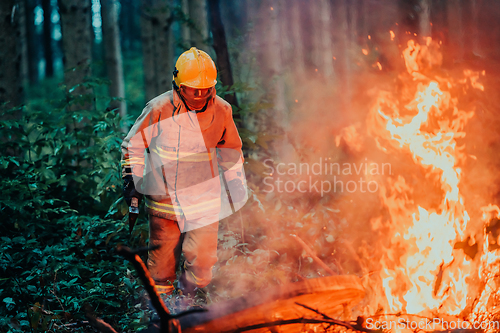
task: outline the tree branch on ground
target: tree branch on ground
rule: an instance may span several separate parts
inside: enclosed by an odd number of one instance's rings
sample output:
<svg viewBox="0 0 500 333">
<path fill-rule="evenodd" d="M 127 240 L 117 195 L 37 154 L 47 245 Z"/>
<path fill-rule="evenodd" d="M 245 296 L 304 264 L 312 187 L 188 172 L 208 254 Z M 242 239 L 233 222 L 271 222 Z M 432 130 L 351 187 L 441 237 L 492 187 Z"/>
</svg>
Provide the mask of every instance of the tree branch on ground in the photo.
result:
<svg viewBox="0 0 500 333">
<path fill-rule="evenodd" d="M 122 246 L 118 246 L 117 253 L 123 256 L 123 257 L 131 262 L 138 273 L 141 280 L 150 298 L 152 305 L 156 310 L 160 318 L 161 326 L 163 328 L 167 328 L 172 317 L 168 309 L 160 298 L 159 294 L 157 292 L 154 281 L 141 258 L 139 257 L 138 253 L 144 250 L 131 251 L 128 247 Z"/>
<path fill-rule="evenodd" d="M 117 331 L 110 325 L 101 319 L 96 317 L 90 313 L 86 313 L 85 315 L 88 320 L 90 325 L 102 333 L 117 333 Z"/>
</svg>

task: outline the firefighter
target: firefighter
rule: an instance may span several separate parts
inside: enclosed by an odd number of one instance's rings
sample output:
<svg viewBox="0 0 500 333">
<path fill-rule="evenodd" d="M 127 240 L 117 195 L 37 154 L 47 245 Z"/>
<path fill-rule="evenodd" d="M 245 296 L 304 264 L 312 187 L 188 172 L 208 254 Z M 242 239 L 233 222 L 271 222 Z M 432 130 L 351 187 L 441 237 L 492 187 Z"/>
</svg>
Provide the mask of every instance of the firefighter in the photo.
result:
<svg viewBox="0 0 500 333">
<path fill-rule="evenodd" d="M 242 143 L 233 119 L 231 106 L 216 94 L 215 88 L 217 71 L 214 63 L 208 54 L 193 47 L 178 57 L 173 75 L 173 89 L 150 100 L 122 143 L 122 172 L 124 183 L 124 196 L 128 205 L 144 198 L 149 221 L 149 245 L 160 247 L 149 251 L 147 265 L 159 292 L 168 295 L 174 291 L 174 283 L 182 252 L 185 258 L 177 286 L 184 294 L 194 296 L 196 289 L 207 286 L 212 277 L 212 269 L 217 260 L 217 245 L 218 221 L 240 208 L 248 200 L 243 166 Z"/>
</svg>

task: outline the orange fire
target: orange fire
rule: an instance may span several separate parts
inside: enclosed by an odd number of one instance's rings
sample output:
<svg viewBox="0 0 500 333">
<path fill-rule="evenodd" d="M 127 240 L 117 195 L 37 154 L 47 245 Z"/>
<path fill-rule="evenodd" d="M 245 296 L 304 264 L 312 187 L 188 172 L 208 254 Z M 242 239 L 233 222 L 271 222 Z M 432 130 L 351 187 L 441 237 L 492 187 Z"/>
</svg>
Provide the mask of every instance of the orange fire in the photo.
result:
<svg viewBox="0 0 500 333">
<path fill-rule="evenodd" d="M 386 153 L 406 154 L 425 174 L 426 180 L 420 185 L 432 189 L 439 201 L 420 205 L 408 180 L 400 175 L 388 180 L 381 190 L 381 199 L 388 212 L 389 220 L 386 224 L 381 218 L 373 219 L 372 226 L 376 229 L 383 228 L 388 230 L 390 236 L 384 248 L 379 277 L 382 285 L 383 299 L 379 300 L 386 313 L 424 314 L 429 316 L 444 315 L 457 315 L 462 320 L 472 320 L 485 319 L 484 314 L 490 311 L 488 303 L 497 285 L 487 283 L 500 273 L 500 269 L 491 269 L 491 263 L 500 260 L 500 252 L 491 252 L 488 246 L 488 233 L 484 233 L 483 255 L 472 258 L 458 247 L 456 243 L 469 244 L 476 238 L 468 236 L 469 215 L 460 188 L 460 183 L 464 176 L 462 170 L 467 156 L 464 151 L 465 125 L 475 115 L 472 110 L 460 110 L 457 96 L 452 95 L 453 88 L 467 83 L 473 88 L 484 91 L 483 85 L 479 83 L 480 72 L 464 71 L 464 78 L 460 80 L 429 75 L 430 69 L 441 66 L 442 57 L 438 44 L 426 37 L 424 46 L 410 40 L 403 54 L 408 74 L 403 93 L 412 94 L 413 98 L 402 97 L 403 103 L 393 93 L 385 91 L 379 93 L 376 102 L 370 112 L 367 123 L 369 130 L 379 148 Z M 494 216 L 500 219 L 500 209 L 495 206 L 484 207 L 484 224 Z M 473 279 L 478 278 L 485 284 L 478 298 L 477 289 L 471 289 Z M 464 317 L 466 307 L 468 318 Z"/>
<path fill-rule="evenodd" d="M 498 278 L 500 275 L 500 249 L 494 247 L 490 249 L 490 245 L 499 243 L 499 239 L 495 239 L 488 233 L 487 229 L 489 221 L 496 221 L 500 220 L 500 207 L 491 204 L 482 208 L 482 219 L 485 226 L 484 231 L 483 254 L 481 258 L 481 267 L 479 272 L 479 276 L 482 282 L 480 285 L 481 289 L 477 301 L 473 306 L 473 310 L 471 316 L 471 320 L 478 322 L 483 322 L 492 321 L 497 318 L 500 310 L 497 305 L 500 299 L 500 289 L 498 286 Z"/>
</svg>

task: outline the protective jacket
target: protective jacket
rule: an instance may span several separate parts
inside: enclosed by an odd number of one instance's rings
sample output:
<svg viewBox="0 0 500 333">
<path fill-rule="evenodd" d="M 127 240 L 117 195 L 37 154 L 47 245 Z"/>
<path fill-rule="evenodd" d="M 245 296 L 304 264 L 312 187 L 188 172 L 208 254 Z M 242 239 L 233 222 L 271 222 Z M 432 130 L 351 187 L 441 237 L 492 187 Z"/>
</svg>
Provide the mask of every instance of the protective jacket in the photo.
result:
<svg viewBox="0 0 500 333">
<path fill-rule="evenodd" d="M 188 231 L 217 221 L 231 214 L 231 206 L 223 204 L 227 201 L 226 190 L 232 193 L 237 190 L 230 187 L 224 191 L 221 185 L 223 175 L 228 183 L 235 179 L 239 179 L 246 190 L 246 185 L 243 167 L 242 143 L 232 117 L 232 107 L 221 98 L 213 94 L 203 109 L 198 111 L 191 111 L 186 108 L 185 103 L 174 89 L 156 97 L 148 103 L 122 143 L 122 177 L 132 174 L 135 184 L 141 184 L 137 190 L 146 196 L 146 209 L 148 214 L 178 221 L 181 231 Z M 234 210 L 240 209 L 247 199 L 246 194 L 244 199 L 234 203 Z"/>
</svg>

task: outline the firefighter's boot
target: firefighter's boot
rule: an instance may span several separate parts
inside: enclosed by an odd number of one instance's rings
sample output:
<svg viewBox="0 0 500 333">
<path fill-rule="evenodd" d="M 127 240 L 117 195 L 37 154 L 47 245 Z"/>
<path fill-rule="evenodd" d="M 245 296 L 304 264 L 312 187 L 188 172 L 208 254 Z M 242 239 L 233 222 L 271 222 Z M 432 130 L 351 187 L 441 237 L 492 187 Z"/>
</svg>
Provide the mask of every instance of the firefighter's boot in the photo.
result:
<svg viewBox="0 0 500 333">
<path fill-rule="evenodd" d="M 178 280 L 178 283 L 177 288 L 181 290 L 183 295 L 188 296 L 188 295 L 193 298 L 195 297 L 197 289 L 198 289 L 196 285 L 187 280 L 187 276 L 185 271 L 183 270 L 182 274 L 181 275 Z"/>
</svg>

